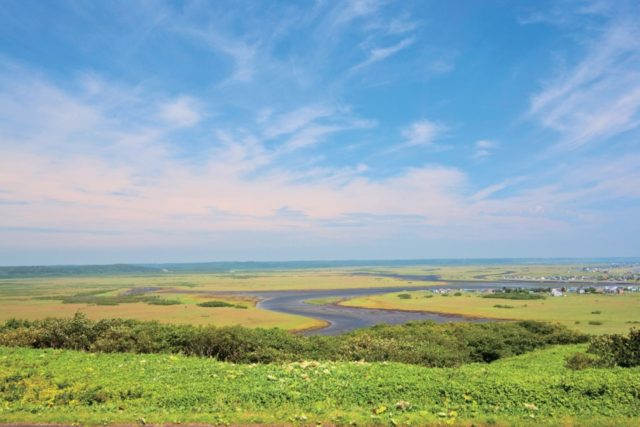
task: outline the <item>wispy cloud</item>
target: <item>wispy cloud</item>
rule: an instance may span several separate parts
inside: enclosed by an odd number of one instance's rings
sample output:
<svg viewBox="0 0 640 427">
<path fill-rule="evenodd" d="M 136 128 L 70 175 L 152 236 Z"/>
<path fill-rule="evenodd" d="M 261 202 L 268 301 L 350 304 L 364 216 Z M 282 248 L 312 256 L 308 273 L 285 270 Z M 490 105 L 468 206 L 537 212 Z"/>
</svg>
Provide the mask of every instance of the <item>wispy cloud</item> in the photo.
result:
<svg viewBox="0 0 640 427">
<path fill-rule="evenodd" d="M 353 73 L 357 72 L 376 63 L 384 60 L 396 54 L 409 46 L 414 42 L 414 38 L 406 38 L 393 45 L 385 47 L 378 47 L 370 49 L 368 53 L 368 58 L 364 61 L 354 66 L 350 71 Z"/>
<path fill-rule="evenodd" d="M 255 73 L 256 64 L 255 59 L 257 47 L 240 39 L 225 36 L 211 29 L 189 28 L 178 28 L 179 32 L 202 42 L 212 50 L 223 53 L 232 59 L 234 68 L 232 74 L 226 81 L 229 82 L 239 82 L 244 83 L 252 81 Z"/>
<path fill-rule="evenodd" d="M 640 47 L 640 22 L 629 16 L 615 16 L 601 31 L 598 37 L 587 44 L 585 55 L 576 65 L 560 73 L 541 91 L 532 98 L 529 114 L 540 120 L 545 127 L 555 130 L 562 136 L 556 147 L 556 150 L 570 150 L 579 148 L 589 144 L 597 144 L 626 131 L 638 128 L 640 124 Z"/>
<path fill-rule="evenodd" d="M 315 145 L 329 135 L 348 130 L 368 128 L 375 126 L 375 121 L 355 117 L 347 107 L 334 105 L 320 105 L 316 104 L 303 107 L 285 113 L 275 114 L 271 111 L 268 117 L 262 117 L 257 121 L 263 128 L 262 134 L 266 140 L 271 140 L 285 138 L 283 142 L 278 147 L 278 152 L 287 152 Z"/>
<path fill-rule="evenodd" d="M 492 155 L 494 150 L 498 145 L 495 141 L 487 140 L 478 140 L 474 145 L 474 151 L 473 158 L 477 160 L 481 160 L 486 158 Z"/>
<path fill-rule="evenodd" d="M 373 14 L 379 10 L 383 2 L 379 0 L 352 0 L 354 1 L 336 3 L 336 7 L 331 14 L 331 21 L 336 27 L 345 25 L 356 19 Z"/>
<path fill-rule="evenodd" d="M 440 123 L 425 119 L 414 122 L 401 132 L 405 141 L 399 146 L 402 148 L 420 146 L 430 146 L 435 144 L 439 138 L 443 136 L 447 129 L 448 128 Z"/>
<path fill-rule="evenodd" d="M 416 20 L 412 20 L 408 15 L 403 15 L 399 17 L 392 20 L 391 21 L 388 26 L 388 32 L 391 34 L 402 34 L 414 31 L 419 27 L 420 23 Z"/>
<path fill-rule="evenodd" d="M 298 130 L 319 119 L 329 117 L 336 113 L 336 108 L 326 105 L 309 105 L 273 117 L 271 113 L 269 119 L 264 118 L 260 121 L 268 123 L 264 132 L 265 137 L 269 139 L 284 135 L 290 134 Z"/>
<path fill-rule="evenodd" d="M 201 119 L 201 115 L 197 108 L 196 103 L 191 97 L 182 96 L 169 102 L 165 103 L 160 106 L 160 117 L 174 126 L 181 127 L 188 127 L 197 124 Z"/>
<path fill-rule="evenodd" d="M 73 95 L 37 78 L 30 84 L 44 88 L 33 96 L 33 103 L 47 111 L 55 105 L 68 105 L 91 113 L 92 120 L 84 129 L 82 137 L 91 143 L 91 149 L 81 149 L 74 143 L 76 124 L 69 122 L 64 126 L 46 119 L 33 121 L 28 135 L 21 137 L 30 144 L 6 144 L 0 159 L 0 182 L 5 193 L 0 226 L 6 228 L 27 227 L 31 230 L 50 229 L 54 217 L 56 229 L 69 231 L 65 245 L 136 245 L 135 240 L 160 244 L 189 244 L 199 234 L 233 230 L 266 232 L 290 225 L 325 238 L 332 235 L 331 224 L 358 227 L 374 223 L 381 227 L 376 233 L 392 233 L 390 218 L 411 218 L 411 226 L 424 227 L 424 233 L 431 227 L 455 228 L 462 224 L 468 225 L 493 223 L 497 216 L 522 215 L 520 210 L 511 210 L 512 205 L 533 204 L 530 200 L 501 200 L 477 205 L 467 192 L 468 176 L 458 168 L 432 165 L 411 168 L 383 178 L 367 177 L 368 168 L 360 162 L 347 169 L 334 167 L 319 171 L 314 169 L 298 170 L 277 161 L 277 148 L 268 149 L 258 137 L 246 132 L 220 131 L 215 134 L 216 145 L 198 163 L 176 155 L 166 125 L 150 111 L 144 129 L 111 116 L 98 101 L 73 101 Z M 405 136 L 411 145 L 431 145 L 441 131 L 441 125 L 423 119 L 406 129 Z M 311 120 L 290 120 L 291 126 L 280 126 L 271 135 L 299 137 L 307 132 L 321 134 L 335 129 L 315 128 Z M 13 106 L 4 101 L 15 97 L 16 86 L 3 85 L 0 92 L 0 112 L 7 113 Z M 113 232 L 102 235 L 88 234 L 80 231 L 106 229 Z M 49 131 L 53 125 L 58 129 L 53 140 Z M 268 169 L 255 176 L 254 172 L 267 165 Z M 327 116 L 317 112 L 304 117 Z M 49 150 L 46 144 L 55 144 L 57 150 Z M 34 243 L 38 232 L 29 232 Z M 26 108 L 21 114 L 30 115 L 30 109 Z M 46 93 L 56 93 L 55 97 L 47 98 Z M 170 237 L 162 230 L 171 230 Z"/>
<path fill-rule="evenodd" d="M 19 51 L 23 66 L 0 57 L 0 258 L 19 247 L 51 253 L 61 248 L 85 249 L 162 248 L 173 256 L 189 249 L 209 255 L 211 247 L 236 248 L 243 258 L 259 241 L 265 255 L 281 243 L 296 248 L 280 256 L 314 256 L 299 247 L 352 247 L 351 256 L 362 256 L 374 240 L 387 249 L 389 241 L 415 243 L 408 256 L 415 256 L 433 240 L 473 242 L 479 246 L 520 239 L 564 240 L 609 233 L 611 228 L 636 227 L 640 192 L 639 160 L 634 137 L 640 124 L 640 36 L 634 13 L 621 14 L 618 6 L 579 7 L 571 12 L 594 18 L 582 29 L 567 14 L 530 15 L 528 21 L 571 27 L 571 40 L 561 26 L 558 40 L 548 45 L 533 26 L 508 29 L 527 32 L 521 51 L 485 49 L 466 54 L 477 46 L 435 21 L 448 6 L 427 11 L 384 0 L 364 1 L 237 5 L 231 1 L 223 7 L 200 2 L 162 5 L 161 13 L 142 5 L 134 16 L 110 26 L 102 19 L 96 40 L 67 40 L 44 43 L 39 28 L 22 29 L 10 10 L 4 22 L 26 48 Z M 560 155 L 546 158 L 543 165 L 528 161 L 540 148 L 530 140 L 531 125 L 509 128 L 513 94 L 534 93 L 521 113 L 542 129 Z M 81 34 L 99 16 L 88 2 L 68 28 L 69 35 Z M 494 139 L 475 140 L 477 134 L 509 139 L 509 161 L 501 164 L 480 161 L 498 153 Z M 549 45 L 566 63 L 552 71 L 530 59 L 546 59 Z M 525 73 L 494 77 L 495 69 L 516 68 L 532 63 Z M 453 70 L 454 58 L 461 66 L 437 83 L 424 78 Z M 518 90 L 500 92 L 499 102 L 482 103 L 507 84 Z M 58 52 L 41 53 L 46 46 L 70 52 L 59 61 L 51 60 Z M 530 86 L 530 81 L 542 75 L 548 78 L 542 86 Z M 523 7 L 505 8 L 516 21 Z M 107 55 L 99 51 L 112 40 L 118 42 Z M 465 15 L 473 36 L 480 25 Z M 137 34 L 119 38 L 123 27 Z M 503 43 L 489 38 L 486 46 Z M 526 46 L 540 47 L 531 55 Z"/>
</svg>

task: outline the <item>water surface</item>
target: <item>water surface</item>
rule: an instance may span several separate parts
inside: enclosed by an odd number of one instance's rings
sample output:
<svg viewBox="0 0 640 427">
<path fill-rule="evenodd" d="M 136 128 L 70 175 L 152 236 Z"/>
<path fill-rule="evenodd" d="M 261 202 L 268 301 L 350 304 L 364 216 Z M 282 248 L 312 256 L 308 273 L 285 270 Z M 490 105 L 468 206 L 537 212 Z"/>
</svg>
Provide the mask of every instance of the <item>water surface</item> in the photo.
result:
<svg viewBox="0 0 640 427">
<path fill-rule="evenodd" d="M 261 298 L 257 306 L 262 309 L 314 318 L 330 323 L 327 327 L 303 332 L 308 334 L 334 335 L 377 324 L 399 324 L 417 320 L 431 320 L 439 323 L 446 322 L 484 322 L 492 320 L 473 318 L 457 315 L 447 315 L 435 313 L 348 307 L 339 306 L 335 304 L 317 305 L 305 303 L 306 300 L 336 297 L 342 299 L 397 292 L 402 292 L 404 288 L 394 287 L 370 288 L 323 290 L 271 291 L 259 292 L 244 292 L 243 294 Z M 439 286 L 419 287 L 408 287 L 407 290 L 480 289 L 510 287 L 533 287 L 531 283 L 509 283 L 485 282 L 481 283 L 467 282 L 461 282 Z"/>
</svg>

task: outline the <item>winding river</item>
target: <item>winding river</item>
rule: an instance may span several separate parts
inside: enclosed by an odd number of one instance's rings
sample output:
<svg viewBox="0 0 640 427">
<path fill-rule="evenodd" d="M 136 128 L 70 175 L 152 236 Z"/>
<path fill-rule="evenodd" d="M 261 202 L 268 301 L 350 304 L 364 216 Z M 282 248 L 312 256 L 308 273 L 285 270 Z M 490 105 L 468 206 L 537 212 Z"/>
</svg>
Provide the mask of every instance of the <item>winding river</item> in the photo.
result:
<svg viewBox="0 0 640 427">
<path fill-rule="evenodd" d="M 173 290 L 173 292 L 186 293 L 208 294 L 212 296 L 235 295 L 247 296 L 259 299 L 256 307 L 267 310 L 317 319 L 327 323 L 327 327 L 303 331 L 304 335 L 334 335 L 350 331 L 354 329 L 371 326 L 378 324 L 399 324 L 417 320 L 431 320 L 437 322 L 483 322 L 494 321 L 493 319 L 473 318 L 464 316 L 424 312 L 348 307 L 333 304 L 319 305 L 306 303 L 307 300 L 330 298 L 345 299 L 364 296 L 391 293 L 398 293 L 408 290 L 412 291 L 423 290 L 479 290 L 491 288 L 516 287 L 520 288 L 535 287 L 547 287 L 552 285 L 526 282 L 442 282 L 442 285 L 418 286 L 410 283 L 407 287 L 356 288 L 348 289 L 272 291 L 219 291 Z M 425 280 L 432 281 L 432 275 L 426 279 L 421 276 L 402 276 L 417 281 Z M 143 293 L 157 288 L 142 288 Z M 129 292 L 141 292 L 135 288 Z"/>
<path fill-rule="evenodd" d="M 259 298 L 258 307 L 262 309 L 308 317 L 326 321 L 329 326 L 319 329 L 304 331 L 308 335 L 335 335 L 355 329 L 383 323 L 392 324 L 398 324 L 416 320 L 431 320 L 437 322 L 452 322 L 456 321 L 477 322 L 486 322 L 492 320 L 465 317 L 457 315 L 446 315 L 435 313 L 346 307 L 334 304 L 321 305 L 307 304 L 306 300 L 336 297 L 342 299 L 364 296 L 397 292 L 401 292 L 406 289 L 396 287 L 386 287 L 382 288 L 369 288 L 321 290 L 277 291 L 253 292 L 246 292 L 238 293 L 245 295 Z M 406 290 L 479 289 L 511 287 L 526 287 L 541 286 L 528 283 L 467 282 L 447 283 L 441 286 L 407 287 Z"/>
</svg>

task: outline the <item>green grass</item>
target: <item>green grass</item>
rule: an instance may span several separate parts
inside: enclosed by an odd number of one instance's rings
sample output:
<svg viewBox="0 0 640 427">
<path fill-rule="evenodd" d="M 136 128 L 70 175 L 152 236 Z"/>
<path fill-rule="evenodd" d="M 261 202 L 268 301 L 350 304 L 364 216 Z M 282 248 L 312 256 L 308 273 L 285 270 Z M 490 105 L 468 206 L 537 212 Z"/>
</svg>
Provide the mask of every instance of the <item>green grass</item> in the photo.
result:
<svg viewBox="0 0 640 427">
<path fill-rule="evenodd" d="M 482 281 L 501 280 L 504 275 L 546 276 L 574 273 L 591 277 L 591 273 L 581 272 L 578 265 L 506 265 L 487 265 L 441 266 L 437 265 L 348 267 L 301 269 L 280 269 L 221 271 L 183 271 L 179 269 L 162 273 L 144 266 L 80 266 L 60 268 L 4 268 L 5 274 L 0 274 L 0 321 L 13 318 L 41 319 L 50 316 L 69 317 L 79 310 L 94 319 L 120 317 L 164 322 L 221 325 L 240 324 L 246 326 L 277 326 L 292 330 L 298 330 L 323 326 L 323 322 L 312 319 L 261 310 L 252 303 L 247 304 L 248 310 L 233 310 L 232 314 L 217 310 L 206 310 L 196 305 L 206 299 L 228 299 L 214 295 L 216 291 L 248 291 L 396 287 L 398 293 L 419 286 L 443 285 L 443 282 L 429 282 L 371 275 L 354 275 L 354 273 L 377 273 L 403 275 L 436 275 L 442 280 L 465 280 Z M 583 331 L 598 333 L 624 332 L 629 326 L 628 322 L 640 321 L 640 306 L 606 307 L 600 316 L 601 325 L 590 325 L 578 307 L 565 306 L 549 297 L 539 320 L 555 321 L 554 317 L 567 317 L 559 320 L 569 325 L 579 321 Z M 470 316 L 505 317 L 506 310 L 480 304 L 476 307 L 466 307 L 466 300 L 463 295 L 449 300 L 451 305 L 465 308 Z M 509 310 L 509 317 L 523 318 L 538 311 L 515 304 L 515 309 Z M 154 294 L 120 295 L 131 288 L 160 288 Z M 334 304 L 338 299 L 328 298 L 310 302 L 318 304 Z M 415 302 L 416 297 L 405 300 L 395 297 L 398 303 Z M 179 293 L 186 290 L 203 293 L 188 295 Z M 443 307 L 445 312 L 455 313 L 457 308 Z M 173 302 L 158 301 L 150 297 L 167 299 Z M 433 303 L 447 298 L 433 297 Z"/>
<path fill-rule="evenodd" d="M 304 303 L 314 305 L 327 305 L 336 303 L 342 300 L 344 298 L 340 297 L 329 297 L 325 298 L 321 298 L 305 300 Z"/>
<path fill-rule="evenodd" d="M 523 300 L 509 300 L 507 304 L 496 304 L 497 300 L 493 298 L 484 298 L 484 294 L 466 293 L 457 298 L 448 298 L 443 295 L 435 295 L 429 298 L 424 297 L 433 294 L 414 290 L 410 299 L 399 299 L 396 293 L 358 297 L 340 302 L 340 305 L 359 307 L 401 310 L 412 310 L 501 319 L 534 320 L 538 321 L 557 322 L 590 334 L 617 333 L 626 333 L 640 317 L 640 293 L 629 293 L 622 295 L 588 294 L 581 295 L 573 294 L 562 297 L 549 297 L 545 299 Z M 505 311 L 507 305 L 512 307 Z"/>
<path fill-rule="evenodd" d="M 537 293 L 521 292 L 497 292 L 495 293 L 487 294 L 483 294 L 482 298 L 502 299 L 517 300 L 537 300 L 546 299 L 546 296 Z"/>
<path fill-rule="evenodd" d="M 640 381 L 640 368 L 591 369 L 572 371 L 563 367 L 565 356 L 584 350 L 584 346 L 562 346 L 539 351 L 489 364 L 472 364 L 457 368 L 429 368 L 393 363 L 313 362 L 261 365 L 238 365 L 197 358 L 169 355 L 97 354 L 56 350 L 38 350 L 0 347 L 0 422 L 77 423 L 82 424 L 135 423 L 286 424 L 311 425 L 317 423 L 344 425 L 354 422 L 360 425 L 490 424 L 507 425 L 592 425 L 631 426 L 640 424 L 640 403 L 637 385 Z"/>
<path fill-rule="evenodd" d="M 226 307 L 233 308 L 243 309 L 247 309 L 247 306 L 242 305 L 238 304 L 233 304 L 225 301 L 215 300 L 208 300 L 210 301 L 206 301 L 196 304 L 201 307 L 216 308 Z"/>
<path fill-rule="evenodd" d="M 509 309 L 515 308 L 515 307 L 511 305 L 501 304 L 495 304 L 497 305 L 492 306 L 496 308 Z"/>
</svg>

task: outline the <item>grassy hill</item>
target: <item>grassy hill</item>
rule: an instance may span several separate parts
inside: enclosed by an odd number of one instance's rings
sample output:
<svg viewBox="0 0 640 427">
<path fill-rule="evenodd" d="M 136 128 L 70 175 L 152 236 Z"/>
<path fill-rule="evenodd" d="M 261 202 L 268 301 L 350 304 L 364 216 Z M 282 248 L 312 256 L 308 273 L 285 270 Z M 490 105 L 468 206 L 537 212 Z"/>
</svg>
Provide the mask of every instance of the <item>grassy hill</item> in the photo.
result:
<svg viewBox="0 0 640 427">
<path fill-rule="evenodd" d="M 455 425 L 592 425 L 630 426 L 640 424 L 640 368 L 588 369 L 581 371 L 567 370 L 563 364 L 566 356 L 583 349 L 583 344 L 548 348 L 488 364 L 471 364 L 456 368 L 431 368 L 395 363 L 327 362 L 305 362 L 261 365 L 224 363 L 208 359 L 172 355 L 98 354 L 61 350 L 41 350 L 0 347 L 0 422 L 46 422 L 92 424 L 115 423 L 295 424 L 422 425 L 428 424 Z"/>
</svg>

